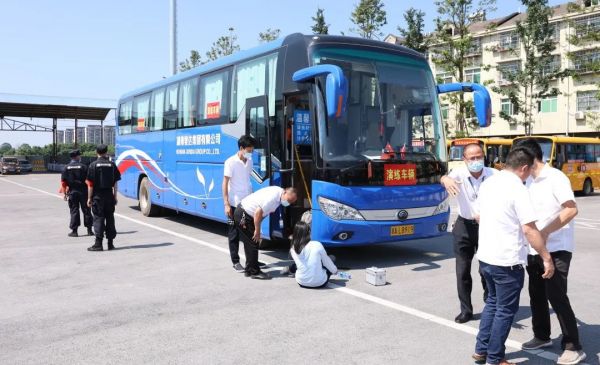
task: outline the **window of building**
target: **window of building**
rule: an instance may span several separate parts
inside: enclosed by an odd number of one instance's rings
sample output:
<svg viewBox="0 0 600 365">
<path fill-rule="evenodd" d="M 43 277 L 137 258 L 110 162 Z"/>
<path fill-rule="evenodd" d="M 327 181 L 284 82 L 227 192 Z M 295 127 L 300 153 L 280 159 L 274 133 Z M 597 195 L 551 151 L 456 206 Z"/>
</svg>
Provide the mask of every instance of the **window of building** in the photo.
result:
<svg viewBox="0 0 600 365">
<path fill-rule="evenodd" d="M 579 37 L 585 36 L 599 32 L 600 32 L 600 15 L 593 15 L 595 16 L 590 16 L 582 18 L 575 20 L 574 26 L 576 31 L 576 35 Z"/>
<path fill-rule="evenodd" d="M 276 79 L 277 53 L 259 58 L 242 64 L 237 67 L 235 77 L 235 96 L 232 100 L 236 103 L 233 106 L 234 116 L 239 116 L 245 105 L 246 99 L 267 94 L 269 105 L 269 115 L 272 116 L 275 114 L 275 89 Z"/>
<path fill-rule="evenodd" d="M 577 92 L 577 111 L 600 111 L 600 100 L 597 98 L 598 90 L 591 90 L 587 91 Z"/>
<path fill-rule="evenodd" d="M 449 105 L 447 104 L 442 104 L 441 107 L 441 114 L 444 121 L 447 121 L 449 117 Z"/>
<path fill-rule="evenodd" d="M 133 106 L 133 132 L 142 132 L 146 131 L 147 123 L 149 123 L 150 105 L 151 92 L 146 94 L 134 97 Z"/>
<path fill-rule="evenodd" d="M 437 82 L 440 84 L 452 83 L 453 81 L 453 76 L 452 72 L 440 72 L 442 73 L 437 73 L 436 76 Z"/>
<path fill-rule="evenodd" d="M 586 7 L 590 7 L 600 5 L 600 0 L 584 0 L 584 6 Z"/>
<path fill-rule="evenodd" d="M 468 50 L 467 49 L 467 54 L 480 54 L 481 52 L 481 38 L 473 38 L 471 42 L 471 44 Z"/>
<path fill-rule="evenodd" d="M 121 103 L 119 107 L 119 118 L 118 122 L 119 128 L 119 133 L 123 135 L 124 134 L 130 134 L 132 131 L 131 126 L 133 117 L 132 119 L 133 101 L 126 101 L 128 102 Z"/>
<path fill-rule="evenodd" d="M 560 40 L 560 24 L 558 23 L 552 23 L 554 24 L 550 24 L 551 30 L 552 32 L 549 38 L 555 42 L 559 42 Z"/>
<path fill-rule="evenodd" d="M 573 61 L 574 65 L 574 69 L 581 73 L 594 72 L 598 70 L 595 67 L 596 64 L 600 63 L 600 48 L 578 52 L 576 53 Z M 600 28 L 598 31 L 600 32 Z"/>
<path fill-rule="evenodd" d="M 164 129 L 172 129 L 176 128 L 178 115 L 177 110 L 177 100 L 178 90 L 179 84 L 173 84 L 168 86 L 166 92 L 164 105 L 163 122 Z"/>
<path fill-rule="evenodd" d="M 502 50 L 514 49 L 518 48 L 519 44 L 519 38 L 517 33 L 515 32 L 505 32 L 507 33 L 503 33 L 499 34 L 499 48 Z"/>
<path fill-rule="evenodd" d="M 513 62 L 509 62 L 497 65 L 497 68 L 499 72 L 499 84 L 503 85 L 504 84 L 511 83 L 512 79 L 515 75 L 520 69 L 520 61 L 515 61 Z"/>
<path fill-rule="evenodd" d="M 541 100 L 540 105 L 540 112 L 543 113 L 557 112 L 557 97 L 555 96 L 553 97 L 545 98 Z"/>
<path fill-rule="evenodd" d="M 475 69 L 469 69 L 465 70 L 465 81 L 467 82 L 476 83 L 480 83 L 481 79 L 481 71 L 480 67 Z"/>
<path fill-rule="evenodd" d="M 231 71 L 228 70 L 204 76 L 200 79 L 200 107 L 199 124 L 213 124 L 226 123 L 230 122 L 229 113 L 230 77 Z"/>
<path fill-rule="evenodd" d="M 509 100 L 511 99 L 502 99 L 501 102 L 501 111 L 505 114 L 510 116 L 518 114 L 517 113 L 517 107 Z"/>
<path fill-rule="evenodd" d="M 197 114 L 198 110 L 197 106 L 198 100 L 197 96 L 198 90 L 198 78 L 193 78 L 181 82 L 180 84 L 178 104 L 178 128 L 192 127 L 196 125 Z"/>
<path fill-rule="evenodd" d="M 561 63 L 560 55 L 554 55 L 549 63 L 542 68 L 542 75 L 546 76 L 547 75 L 551 75 L 559 71 L 561 67 Z"/>
</svg>

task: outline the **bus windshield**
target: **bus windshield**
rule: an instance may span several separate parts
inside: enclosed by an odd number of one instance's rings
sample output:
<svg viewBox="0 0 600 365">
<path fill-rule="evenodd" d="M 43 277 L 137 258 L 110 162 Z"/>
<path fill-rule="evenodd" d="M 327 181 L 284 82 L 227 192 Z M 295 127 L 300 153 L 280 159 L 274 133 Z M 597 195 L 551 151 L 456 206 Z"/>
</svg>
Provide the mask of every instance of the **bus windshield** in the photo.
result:
<svg viewBox="0 0 600 365">
<path fill-rule="evenodd" d="M 538 139 L 536 140 L 539 144 L 542 150 L 543 154 L 543 162 L 549 162 L 551 158 L 552 150 L 552 140 L 547 139 L 543 138 L 545 139 Z"/>
<path fill-rule="evenodd" d="M 342 68 L 349 83 L 347 111 L 345 117 L 328 121 L 324 112 L 322 83 L 318 84 L 319 124 L 320 153 L 325 163 L 330 166 L 341 166 L 371 159 L 379 159 L 383 150 L 391 148 L 397 153 L 402 152 L 407 160 L 420 161 L 446 160 L 445 142 L 437 109 L 437 94 L 431 73 L 426 64 L 404 57 L 358 50 L 336 49 L 317 49 L 312 56 L 315 64 L 334 64 Z"/>
</svg>

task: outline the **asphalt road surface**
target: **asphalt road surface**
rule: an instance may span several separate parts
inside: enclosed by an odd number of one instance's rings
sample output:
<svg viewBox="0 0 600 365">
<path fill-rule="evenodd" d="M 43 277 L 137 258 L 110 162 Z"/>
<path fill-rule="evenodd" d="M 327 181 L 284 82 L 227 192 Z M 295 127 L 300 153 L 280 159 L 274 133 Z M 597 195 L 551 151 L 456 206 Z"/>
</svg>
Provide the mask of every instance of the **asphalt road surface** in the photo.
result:
<svg viewBox="0 0 600 365">
<path fill-rule="evenodd" d="M 335 280 L 324 290 L 301 289 L 293 279 L 279 275 L 280 268 L 289 263 L 285 248 L 262 251 L 260 257 L 273 277 L 270 281 L 253 280 L 233 271 L 228 254 L 225 225 L 182 214 L 171 213 L 157 218 L 142 217 L 135 201 L 121 197 L 117 209 L 117 251 L 89 252 L 85 249 L 93 243 L 93 237 L 68 238 L 68 207 L 57 193 L 59 176 L 54 173 L 0 177 L 0 364 L 434 364 L 470 364 L 478 325 L 477 320 L 459 326 L 453 320 L 459 309 L 455 286 L 454 260 L 450 235 L 434 239 L 382 245 L 330 250 L 338 259 L 337 264 L 352 273 L 351 281 Z M 569 286 L 570 299 L 580 323 L 580 332 L 588 364 L 600 364 L 600 195 L 577 198 L 580 211 L 576 225 L 576 251 L 572 262 Z M 528 295 L 526 286 L 521 295 L 521 306 L 507 344 L 507 357 L 517 363 L 553 364 L 560 351 L 560 330 L 554 315 L 552 321 L 554 345 L 546 351 L 521 351 L 520 345 L 532 337 Z M 386 267 L 388 285 L 376 287 L 365 282 L 365 267 Z M 475 279 L 473 298 L 476 314 L 483 308 L 481 287 Z"/>
</svg>

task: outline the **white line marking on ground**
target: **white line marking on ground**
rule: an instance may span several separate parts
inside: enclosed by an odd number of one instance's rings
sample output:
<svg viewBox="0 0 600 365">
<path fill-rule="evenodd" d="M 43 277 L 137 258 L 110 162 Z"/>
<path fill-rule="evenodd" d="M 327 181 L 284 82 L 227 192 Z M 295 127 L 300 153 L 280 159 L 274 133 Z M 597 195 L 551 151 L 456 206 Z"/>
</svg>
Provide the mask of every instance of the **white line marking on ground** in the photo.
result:
<svg viewBox="0 0 600 365">
<path fill-rule="evenodd" d="M 352 289 L 329 283 L 328 286 L 337 291 L 384 306 L 391 309 L 449 328 L 453 329 L 475 336 L 477 335 L 478 329 L 470 326 L 459 324 L 447 319 L 406 306 L 381 298 Z M 179 233 L 144 222 L 121 214 L 115 213 L 115 215 L 121 218 L 174 236 L 223 253 L 229 254 L 229 250 L 213 244 Z M 61 196 L 30 186 L 12 181 L 3 179 L 3 181 L 29 189 L 37 191 L 56 198 L 62 199 Z M 508 338 L 505 345 L 517 350 L 521 350 L 522 343 Z M 548 359 L 549 354 L 558 357 L 558 355 L 546 351 L 538 355 L 532 352 L 525 351 L 532 355 Z M 585 362 L 580 365 L 587 365 Z"/>
</svg>

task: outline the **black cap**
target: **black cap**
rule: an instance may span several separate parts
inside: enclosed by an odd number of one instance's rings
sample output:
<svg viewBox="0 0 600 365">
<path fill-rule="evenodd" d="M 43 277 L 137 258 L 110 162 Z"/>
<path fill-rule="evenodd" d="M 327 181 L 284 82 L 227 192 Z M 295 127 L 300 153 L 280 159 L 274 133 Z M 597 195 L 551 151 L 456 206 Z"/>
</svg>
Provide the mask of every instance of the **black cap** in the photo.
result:
<svg viewBox="0 0 600 365">
<path fill-rule="evenodd" d="M 77 149 L 70 151 L 69 156 L 72 158 L 76 157 L 81 155 L 80 151 Z"/>
<path fill-rule="evenodd" d="M 96 147 L 96 152 L 99 154 L 104 154 L 108 152 L 108 148 L 107 145 L 103 144 L 101 144 Z"/>
</svg>

